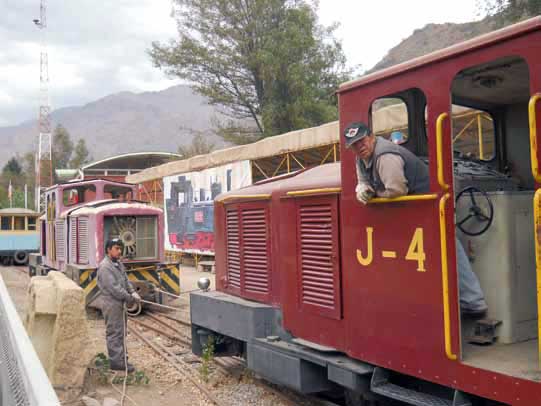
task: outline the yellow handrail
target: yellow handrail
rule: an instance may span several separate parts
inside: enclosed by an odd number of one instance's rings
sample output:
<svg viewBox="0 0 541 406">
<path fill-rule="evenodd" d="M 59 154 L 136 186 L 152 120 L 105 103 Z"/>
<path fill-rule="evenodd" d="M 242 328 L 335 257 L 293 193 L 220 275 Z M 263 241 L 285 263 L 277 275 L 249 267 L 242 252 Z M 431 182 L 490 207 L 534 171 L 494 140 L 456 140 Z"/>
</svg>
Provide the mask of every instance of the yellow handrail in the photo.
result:
<svg viewBox="0 0 541 406">
<path fill-rule="evenodd" d="M 445 208 L 446 203 L 450 196 L 448 192 L 440 198 L 439 208 L 440 230 L 441 254 L 442 276 L 443 298 L 444 322 L 444 328 L 445 350 L 446 355 L 449 359 L 454 361 L 457 360 L 457 355 L 452 352 L 451 331 L 450 312 L 448 274 L 447 243 Z"/>
<path fill-rule="evenodd" d="M 448 118 L 449 114 L 445 112 L 441 113 L 437 119 L 436 127 L 437 137 L 436 135 L 437 151 L 437 168 L 438 182 L 441 188 L 445 191 L 449 190 L 449 185 L 445 182 L 443 170 L 443 121 Z"/>
<path fill-rule="evenodd" d="M 537 284 L 537 293 L 538 315 L 538 336 L 541 337 L 541 243 L 540 239 L 541 225 L 541 189 L 539 189 L 535 192 L 534 199 L 534 234 L 535 248 Z M 538 349 L 539 353 L 538 358 L 541 369 L 541 340 L 539 340 L 539 347 Z"/>
<path fill-rule="evenodd" d="M 541 174 L 539 170 L 538 152 L 537 145 L 537 127 L 536 106 L 537 102 L 541 99 L 541 94 L 537 93 L 530 98 L 529 105 L 529 116 L 530 138 L 530 148 L 531 162 L 532 172 L 534 179 L 536 183 L 541 183 Z"/>
<path fill-rule="evenodd" d="M 368 201 L 369 204 L 373 204 L 390 203 L 408 201 L 418 201 L 433 200 L 437 199 L 438 195 L 436 194 L 422 194 L 418 195 L 407 195 L 394 198 L 373 198 Z"/>
<path fill-rule="evenodd" d="M 238 199 L 241 200 L 247 200 L 266 199 L 270 199 L 272 195 L 268 194 L 256 194 L 252 195 L 228 195 L 216 201 L 219 202 L 224 202 L 228 200 Z"/>
<path fill-rule="evenodd" d="M 289 196 L 305 196 L 321 194 L 337 193 L 341 193 L 341 189 L 342 188 L 339 187 L 335 188 L 331 188 L 309 189 L 305 190 L 291 191 L 287 192 L 288 197 Z"/>
</svg>

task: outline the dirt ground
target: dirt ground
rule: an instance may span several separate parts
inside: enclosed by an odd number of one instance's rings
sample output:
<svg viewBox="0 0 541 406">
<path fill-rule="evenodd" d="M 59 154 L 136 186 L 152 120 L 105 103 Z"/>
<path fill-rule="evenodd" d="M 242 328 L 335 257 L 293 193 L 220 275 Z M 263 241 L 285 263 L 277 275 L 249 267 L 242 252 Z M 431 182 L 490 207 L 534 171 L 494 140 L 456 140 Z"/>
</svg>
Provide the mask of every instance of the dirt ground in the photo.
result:
<svg viewBox="0 0 541 406">
<path fill-rule="evenodd" d="M 147 346 L 132 335 L 128 334 L 127 343 L 130 362 L 151 381 L 146 385 L 129 385 L 127 392 L 129 399 L 124 402 L 125 405 L 197 406 L 210 404 L 197 388 Z M 242 371 L 234 376 L 226 375 L 211 367 L 211 371 L 208 377 L 208 385 L 218 399 L 229 405 L 245 405 L 278 406 L 283 404 L 277 396 L 267 390 L 246 371 Z M 111 384 L 112 377 L 91 365 L 82 393 L 66 392 L 56 387 L 57 393 L 63 404 L 76 405 L 85 405 L 80 399 L 84 394 L 101 401 L 108 397 L 120 400 L 121 383 Z M 26 267 L 0 267 L 0 271 L 21 318 L 24 319 L 27 287 L 30 279 L 26 271 Z M 92 340 L 89 344 L 95 354 L 106 353 L 104 320 L 98 312 L 88 311 L 88 318 L 93 334 Z M 211 288 L 214 288 L 214 275 L 207 273 L 201 273 L 190 267 L 184 267 L 181 271 L 181 291 L 189 291 L 197 288 L 197 280 L 203 276 L 211 278 Z M 168 314 L 189 321 L 189 293 L 178 299 L 174 299 L 167 304 L 179 309 Z M 155 337 L 154 339 L 187 359 L 193 357 L 186 349 L 176 348 L 175 344 L 164 338 Z M 193 375 L 200 377 L 200 364 L 196 362 L 187 367 L 198 371 Z M 189 328 L 185 327 L 184 335 L 189 336 Z"/>
</svg>

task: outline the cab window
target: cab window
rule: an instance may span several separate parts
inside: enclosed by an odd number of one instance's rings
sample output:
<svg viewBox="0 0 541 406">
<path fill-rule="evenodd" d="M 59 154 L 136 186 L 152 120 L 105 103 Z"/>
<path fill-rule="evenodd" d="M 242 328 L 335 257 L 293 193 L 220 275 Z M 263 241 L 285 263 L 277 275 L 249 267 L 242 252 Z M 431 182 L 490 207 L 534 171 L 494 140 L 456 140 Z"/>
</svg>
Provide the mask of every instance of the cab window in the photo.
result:
<svg viewBox="0 0 541 406">
<path fill-rule="evenodd" d="M 28 230 L 31 231 L 35 231 L 36 229 L 36 218 L 34 217 L 28 217 Z"/>
<path fill-rule="evenodd" d="M 0 229 L 3 231 L 8 231 L 12 230 L 12 216 L 2 216 L 1 219 Z"/>
<path fill-rule="evenodd" d="M 63 204 L 67 207 L 72 206 L 93 200 L 95 198 L 96 190 L 94 185 L 86 185 L 82 186 L 79 186 L 67 188 L 63 190 L 62 195 Z"/>
<path fill-rule="evenodd" d="M 494 122 L 490 113 L 480 110 L 456 104 L 452 105 L 453 150 L 461 156 L 482 161 L 491 161 L 495 156 L 495 139 Z"/>
<path fill-rule="evenodd" d="M 14 217 L 14 230 L 19 231 L 24 231 L 25 229 L 25 217 L 21 217 L 18 216 Z"/>
<path fill-rule="evenodd" d="M 117 199 L 121 201 L 128 201 L 132 199 L 132 189 L 128 187 L 124 187 L 115 185 L 105 185 L 104 190 L 104 199 Z"/>
</svg>

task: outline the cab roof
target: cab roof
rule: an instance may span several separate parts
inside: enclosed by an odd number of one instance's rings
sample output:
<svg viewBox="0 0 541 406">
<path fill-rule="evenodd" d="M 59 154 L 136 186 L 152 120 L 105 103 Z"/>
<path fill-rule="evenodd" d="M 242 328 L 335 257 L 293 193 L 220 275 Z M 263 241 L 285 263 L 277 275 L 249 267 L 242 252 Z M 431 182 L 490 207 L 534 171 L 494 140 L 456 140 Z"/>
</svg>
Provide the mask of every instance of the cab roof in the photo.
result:
<svg viewBox="0 0 541 406">
<path fill-rule="evenodd" d="M 489 46 L 533 31 L 541 30 L 541 15 L 516 24 L 491 32 L 457 44 L 402 63 L 367 75 L 351 81 L 346 82 L 339 87 L 338 93 L 340 93 L 375 82 L 390 78 L 432 63 L 455 57 L 464 53 Z"/>
</svg>

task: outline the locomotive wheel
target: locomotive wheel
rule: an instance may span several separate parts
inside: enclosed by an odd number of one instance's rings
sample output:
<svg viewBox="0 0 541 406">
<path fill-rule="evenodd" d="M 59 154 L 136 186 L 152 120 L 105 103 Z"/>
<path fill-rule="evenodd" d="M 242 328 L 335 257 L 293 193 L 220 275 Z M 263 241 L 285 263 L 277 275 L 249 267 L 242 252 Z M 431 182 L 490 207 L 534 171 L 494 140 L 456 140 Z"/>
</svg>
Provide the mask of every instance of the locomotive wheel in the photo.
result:
<svg viewBox="0 0 541 406">
<path fill-rule="evenodd" d="M 134 302 L 133 304 L 129 305 L 127 305 L 126 309 L 128 316 L 132 317 L 136 317 L 137 316 L 141 313 L 142 309 L 142 304 L 139 302 Z"/>
<path fill-rule="evenodd" d="M 23 251 L 16 251 L 14 254 L 13 258 L 16 265 L 25 265 L 28 261 L 29 256 L 27 252 Z"/>
</svg>

